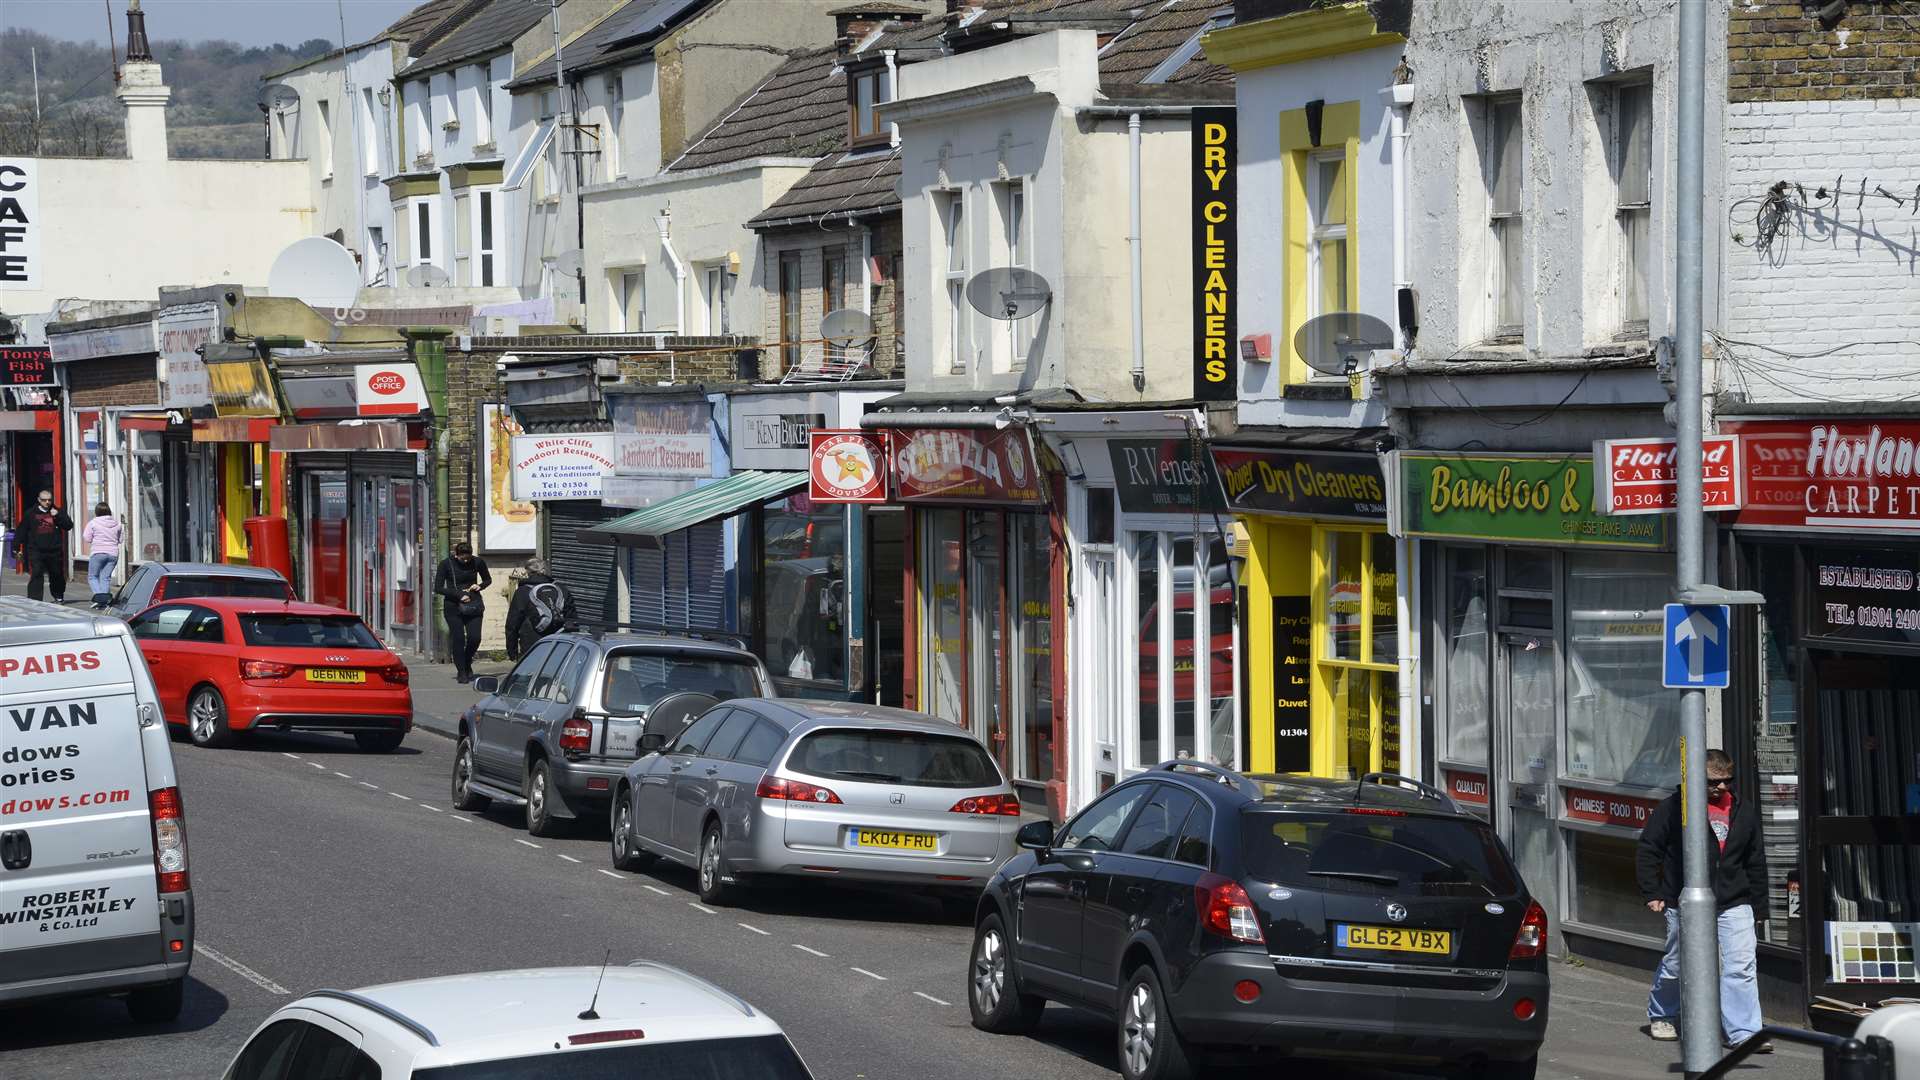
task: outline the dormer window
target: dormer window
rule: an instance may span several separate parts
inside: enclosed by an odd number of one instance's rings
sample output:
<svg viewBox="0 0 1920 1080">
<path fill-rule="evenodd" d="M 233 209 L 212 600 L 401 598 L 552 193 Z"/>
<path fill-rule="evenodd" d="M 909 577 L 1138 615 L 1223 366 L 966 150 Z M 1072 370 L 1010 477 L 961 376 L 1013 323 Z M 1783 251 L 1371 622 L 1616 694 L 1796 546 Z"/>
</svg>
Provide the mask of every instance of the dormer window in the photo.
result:
<svg viewBox="0 0 1920 1080">
<path fill-rule="evenodd" d="M 879 107 L 891 100 L 891 88 L 885 68 L 875 68 L 861 72 L 848 72 L 850 139 L 853 146 L 857 147 L 882 144 L 891 140 L 887 126 L 879 121 Z"/>
</svg>

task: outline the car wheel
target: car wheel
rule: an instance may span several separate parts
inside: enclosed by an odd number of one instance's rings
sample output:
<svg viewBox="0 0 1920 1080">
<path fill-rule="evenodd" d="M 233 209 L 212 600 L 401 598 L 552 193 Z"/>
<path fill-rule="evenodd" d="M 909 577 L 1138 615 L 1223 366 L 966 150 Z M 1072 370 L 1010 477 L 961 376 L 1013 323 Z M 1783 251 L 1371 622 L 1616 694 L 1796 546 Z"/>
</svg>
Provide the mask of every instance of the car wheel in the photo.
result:
<svg viewBox="0 0 1920 1080">
<path fill-rule="evenodd" d="M 1517 1061 L 1491 1061 L 1483 1063 L 1472 1070 L 1471 1075 L 1489 1080 L 1535 1080 L 1538 1063 L 1538 1054 L 1526 1059 Z"/>
<path fill-rule="evenodd" d="M 355 732 L 354 737 L 357 746 L 362 752 L 389 753 L 397 750 L 403 744 L 404 732 Z"/>
<path fill-rule="evenodd" d="M 168 1023 L 177 1019 L 183 1007 L 185 978 L 157 986 L 141 987 L 130 992 L 126 999 L 126 1006 L 133 1021 L 144 1024 Z"/>
<path fill-rule="evenodd" d="M 697 868 L 699 896 L 702 902 L 714 906 L 729 906 L 732 902 L 736 887 L 726 882 L 728 868 L 721 851 L 722 836 L 720 826 L 716 823 L 708 826 L 703 837 Z"/>
<path fill-rule="evenodd" d="M 559 835 L 562 828 L 561 821 L 552 814 L 553 802 L 556 797 L 553 790 L 549 763 L 543 759 L 536 759 L 530 771 L 527 785 L 526 822 L 528 834 L 538 837 L 547 838 Z"/>
<path fill-rule="evenodd" d="M 187 707 L 189 736 L 194 745 L 206 748 L 222 748 L 233 743 L 233 733 L 229 725 L 224 700 L 218 690 L 210 686 L 202 686 L 190 696 Z"/>
<path fill-rule="evenodd" d="M 969 965 L 968 998 L 972 1022 L 976 1028 L 996 1034 L 1025 1034 L 1037 1026 L 1045 1006 L 1045 999 L 1021 992 L 1012 959 L 1009 941 L 998 913 L 988 915 L 977 927 Z"/>
<path fill-rule="evenodd" d="M 628 872 L 640 872 L 657 861 L 657 856 L 642 849 L 639 843 L 633 818 L 631 793 L 623 788 L 614 801 L 610 827 L 611 836 L 610 843 L 612 863 L 616 869 Z"/>
<path fill-rule="evenodd" d="M 1159 977 L 1151 966 L 1143 965 L 1135 969 L 1128 981 L 1121 1001 L 1118 1037 L 1120 1074 L 1128 1080 L 1188 1080 L 1193 1075 L 1186 1047 L 1174 1027 Z"/>
<path fill-rule="evenodd" d="M 473 792 L 471 784 L 474 772 L 472 740 L 470 736 L 462 736 L 458 742 L 452 778 L 452 804 L 456 810 L 475 811 L 484 810 L 491 802 L 489 797 Z"/>
</svg>

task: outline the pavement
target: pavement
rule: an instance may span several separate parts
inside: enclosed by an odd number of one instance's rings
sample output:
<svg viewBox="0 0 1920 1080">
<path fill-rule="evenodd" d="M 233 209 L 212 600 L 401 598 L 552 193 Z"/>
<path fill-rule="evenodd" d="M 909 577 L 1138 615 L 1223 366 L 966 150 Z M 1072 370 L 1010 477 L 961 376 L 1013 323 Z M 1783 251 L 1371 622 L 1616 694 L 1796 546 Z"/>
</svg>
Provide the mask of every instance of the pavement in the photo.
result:
<svg viewBox="0 0 1920 1080">
<path fill-rule="evenodd" d="M 970 927 L 944 918 L 937 903 L 915 895 L 808 886 L 755 892 L 740 907 L 714 910 L 698 903 L 691 872 L 664 865 L 637 875 L 612 870 L 604 828 L 592 822 L 566 838 L 533 840 L 516 810 L 457 813 L 448 805 L 453 723 L 475 696 L 445 665 L 413 663 L 417 731 L 396 754 L 363 754 L 345 737 L 261 735 L 221 752 L 174 744 L 190 833 L 199 933 L 185 1012 L 173 1025 L 133 1025 L 117 1001 L 85 998 L 0 1012 L 0 1076 L 37 1080 L 218 1076 L 246 1038 L 269 1013 L 304 991 L 490 969 L 650 958 L 681 966 L 744 996 L 782 1025 L 820 1080 L 974 1080 L 983 1074 L 1022 1080 L 1110 1080 L 1117 1075 L 1112 1025 L 1073 1011 L 1051 1006 L 1034 1037 L 996 1037 L 971 1028 L 963 995 Z M 1554 1001 L 1539 1076 L 1579 1080 L 1679 1076 L 1677 1046 L 1647 1039 L 1641 983 L 1569 963 L 1554 968 Z M 1782 1045 L 1777 1054 L 1734 1075 L 1812 1080 L 1821 1074 L 1816 1054 Z M 1406 1074 L 1315 1065 L 1284 1066 L 1288 1073 L 1342 1080 L 1377 1080 Z M 1208 1072 L 1221 1080 L 1273 1076 L 1270 1069 Z"/>
</svg>

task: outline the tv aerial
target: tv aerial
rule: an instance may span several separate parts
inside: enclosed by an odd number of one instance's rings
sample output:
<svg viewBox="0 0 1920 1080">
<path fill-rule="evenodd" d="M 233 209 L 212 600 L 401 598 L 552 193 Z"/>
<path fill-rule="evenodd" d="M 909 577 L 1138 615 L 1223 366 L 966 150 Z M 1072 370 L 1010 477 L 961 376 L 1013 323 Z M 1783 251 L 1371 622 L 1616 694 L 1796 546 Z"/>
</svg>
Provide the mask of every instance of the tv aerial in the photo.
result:
<svg viewBox="0 0 1920 1080">
<path fill-rule="evenodd" d="M 874 336 L 873 322 L 869 314 L 860 310 L 848 308 L 833 311 L 824 316 L 820 325 L 821 338 L 836 348 L 845 349 L 855 348 L 873 340 Z"/>
<path fill-rule="evenodd" d="M 1308 319 L 1294 334 L 1294 344 L 1297 352 L 1309 367 L 1324 374 L 1346 377 L 1357 396 L 1359 374 L 1372 352 L 1394 348 L 1396 341 L 1394 331 L 1382 319 L 1356 312 L 1335 312 Z"/>
<path fill-rule="evenodd" d="M 301 97 L 292 87 L 277 83 L 262 87 L 257 97 L 257 104 L 263 112 L 284 113 L 298 109 Z"/>
<path fill-rule="evenodd" d="M 421 263 L 409 268 L 403 277 L 408 286 L 418 288 L 433 288 L 445 286 L 451 281 L 446 271 L 430 263 Z"/>
<path fill-rule="evenodd" d="M 1045 307 L 1051 300 L 1051 286 L 1040 274 L 1022 267 L 1002 267 L 985 270 L 973 276 L 965 285 L 965 294 L 970 304 L 981 313 L 992 319 L 1012 322 L 1032 316 Z"/>
<path fill-rule="evenodd" d="M 267 281 L 268 295 L 298 299 L 317 311 L 352 309 L 356 306 L 361 282 L 361 271 L 352 253 L 331 238 L 315 236 L 297 240 L 282 249 L 271 266 Z"/>
<path fill-rule="evenodd" d="M 555 273 L 567 276 L 577 275 L 582 269 L 584 265 L 583 252 L 579 249 L 571 249 L 557 253 L 552 257 L 551 264 Z"/>
</svg>

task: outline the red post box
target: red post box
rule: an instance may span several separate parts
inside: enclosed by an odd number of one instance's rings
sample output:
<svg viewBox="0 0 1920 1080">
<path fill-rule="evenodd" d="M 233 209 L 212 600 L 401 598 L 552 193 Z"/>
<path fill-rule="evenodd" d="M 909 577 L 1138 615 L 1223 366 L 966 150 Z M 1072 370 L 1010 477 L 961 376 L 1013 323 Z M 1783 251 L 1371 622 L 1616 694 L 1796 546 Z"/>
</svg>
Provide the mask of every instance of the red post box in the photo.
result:
<svg viewBox="0 0 1920 1080">
<path fill-rule="evenodd" d="M 255 566 L 274 569 L 291 581 L 293 576 L 290 547 L 289 523 L 287 518 L 276 516 L 256 516 L 245 518 L 243 525 L 248 544 L 248 561 Z"/>
</svg>

